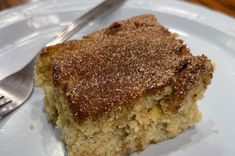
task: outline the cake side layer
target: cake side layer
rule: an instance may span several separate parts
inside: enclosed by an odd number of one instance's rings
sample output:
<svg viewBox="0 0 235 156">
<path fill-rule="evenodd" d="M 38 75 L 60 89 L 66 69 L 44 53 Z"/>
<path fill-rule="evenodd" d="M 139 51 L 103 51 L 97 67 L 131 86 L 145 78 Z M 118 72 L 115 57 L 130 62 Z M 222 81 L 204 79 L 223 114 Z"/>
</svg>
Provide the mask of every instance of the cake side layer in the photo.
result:
<svg viewBox="0 0 235 156">
<path fill-rule="evenodd" d="M 128 107 L 131 109 L 133 101 L 140 97 L 157 94 L 163 88 L 168 85 L 173 87 L 173 92 L 171 96 L 175 96 L 177 102 L 164 106 L 164 111 L 170 113 L 176 113 L 181 107 L 180 103 L 185 94 L 192 88 L 199 78 L 206 74 L 211 78 L 213 70 L 211 63 L 205 56 L 200 56 L 196 57 L 192 56 L 182 41 L 178 39 L 156 21 L 155 17 L 151 15 L 144 15 L 127 20 L 115 22 L 108 28 L 91 34 L 78 41 L 70 41 L 57 46 L 57 52 L 49 56 L 51 64 L 49 69 L 52 71 L 54 87 L 62 88 L 68 102 L 68 106 L 73 116 L 77 121 L 82 122 L 91 119 L 95 120 L 101 117 L 106 113 L 114 111 L 120 107 Z M 47 52 L 43 52 L 41 59 L 47 56 Z M 50 48 L 44 50 L 50 51 Z"/>
<path fill-rule="evenodd" d="M 56 105 L 60 109 L 58 118 L 56 122 L 62 131 L 63 136 L 70 156 L 95 155 L 99 156 L 110 155 L 110 156 L 117 155 L 123 156 L 135 151 L 142 151 L 148 144 L 161 141 L 175 136 L 193 125 L 200 120 L 200 114 L 197 109 L 195 101 L 202 97 L 206 87 L 203 82 L 208 81 L 204 79 L 197 84 L 194 89 L 190 91 L 183 101 L 185 106 L 179 113 L 173 114 L 165 114 L 162 110 L 160 106 L 161 101 L 166 94 L 171 94 L 171 87 L 165 88 L 162 93 L 154 96 L 150 96 L 142 98 L 135 102 L 134 107 L 131 111 L 125 110 L 120 110 L 102 118 L 99 122 L 88 121 L 79 125 L 73 120 L 72 116 L 68 116 L 68 109 L 64 109 L 67 105 L 65 100 L 59 91 L 53 91 L 54 95 L 50 94 L 45 98 L 54 98 L 57 103 L 46 103 L 46 105 Z M 46 112 L 50 114 L 54 112 Z M 52 96 L 54 97 L 47 97 Z"/>
<path fill-rule="evenodd" d="M 56 102 L 56 100 L 54 98 L 54 86 L 52 82 L 52 63 L 51 58 L 54 53 L 58 52 L 58 49 L 62 48 L 60 46 L 62 45 L 57 45 L 55 46 L 54 46 L 43 49 L 41 54 L 38 60 L 36 65 L 35 72 L 34 76 L 35 86 L 40 87 L 42 87 L 44 91 L 46 96 L 44 99 L 44 105 L 47 112 L 51 112 L 48 115 L 49 120 L 56 122 L 58 114 L 58 112 L 55 104 Z M 47 104 L 47 103 L 51 103 L 52 104 Z"/>
</svg>

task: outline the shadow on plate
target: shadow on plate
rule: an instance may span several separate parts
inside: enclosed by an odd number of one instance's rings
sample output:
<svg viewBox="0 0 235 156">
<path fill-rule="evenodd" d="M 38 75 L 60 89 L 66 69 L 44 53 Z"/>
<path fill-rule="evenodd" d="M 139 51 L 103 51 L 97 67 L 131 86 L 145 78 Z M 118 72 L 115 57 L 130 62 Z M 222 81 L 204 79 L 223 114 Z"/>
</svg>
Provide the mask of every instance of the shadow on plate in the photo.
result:
<svg viewBox="0 0 235 156">
<path fill-rule="evenodd" d="M 34 107 L 32 107 L 31 114 L 31 116 L 32 120 L 37 121 L 39 120 L 41 124 L 41 127 L 39 131 L 41 136 L 42 145 L 44 150 L 45 155 L 53 155 L 55 154 L 57 156 L 67 156 L 67 155 L 63 142 L 61 138 L 60 132 L 58 128 L 47 120 L 46 112 L 44 112 L 42 105 L 43 105 L 43 101 L 42 99 L 33 102 Z"/>
<path fill-rule="evenodd" d="M 190 128 L 190 129 L 176 137 L 172 139 L 161 142 L 157 144 L 150 145 L 146 150 L 138 154 L 136 153 L 132 155 L 134 156 L 148 156 L 157 154 L 159 156 L 166 156 L 171 154 L 177 151 L 183 151 L 195 144 L 199 144 L 199 142 L 213 134 L 214 121 L 201 121 L 198 125 L 198 126 Z"/>
</svg>

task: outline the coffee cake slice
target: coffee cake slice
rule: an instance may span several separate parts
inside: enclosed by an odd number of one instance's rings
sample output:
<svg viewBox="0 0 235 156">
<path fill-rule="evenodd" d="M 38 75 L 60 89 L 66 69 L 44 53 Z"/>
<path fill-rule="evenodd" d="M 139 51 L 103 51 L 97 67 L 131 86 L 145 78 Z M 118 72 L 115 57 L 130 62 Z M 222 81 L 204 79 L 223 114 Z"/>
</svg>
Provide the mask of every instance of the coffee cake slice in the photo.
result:
<svg viewBox="0 0 235 156">
<path fill-rule="evenodd" d="M 193 56 L 183 42 L 161 25 L 157 21 L 153 15 L 142 15 L 125 20 L 115 22 L 109 27 L 93 33 L 80 40 L 74 40 L 43 49 L 36 67 L 36 74 L 35 78 L 37 85 L 43 88 L 45 92 L 45 109 L 48 114 L 49 119 L 53 121 L 61 130 L 62 134 L 69 156 L 124 156 L 136 151 L 140 151 L 146 148 L 150 143 L 154 143 L 174 137 L 200 121 L 201 116 L 196 104 L 197 100 L 201 98 L 212 78 L 213 68 L 211 61 L 205 56 Z"/>
</svg>

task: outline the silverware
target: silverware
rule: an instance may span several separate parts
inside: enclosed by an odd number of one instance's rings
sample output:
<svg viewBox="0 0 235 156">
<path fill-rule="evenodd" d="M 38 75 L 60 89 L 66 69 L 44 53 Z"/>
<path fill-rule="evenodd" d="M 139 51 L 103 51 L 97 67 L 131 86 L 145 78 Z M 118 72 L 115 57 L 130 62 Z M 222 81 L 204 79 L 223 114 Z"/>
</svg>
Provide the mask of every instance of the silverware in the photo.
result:
<svg viewBox="0 0 235 156">
<path fill-rule="evenodd" d="M 0 81 L 0 119 L 14 110 L 23 104 L 30 96 L 33 90 L 34 85 L 33 80 L 33 73 L 35 62 L 35 61 L 37 57 L 33 58 L 31 62 L 27 64 L 24 68 Z M 77 19 L 63 31 L 53 40 L 47 44 L 46 43 L 46 47 L 49 46 L 64 42 L 85 26 L 95 18 L 104 14 L 119 7 L 125 0 L 106 0 L 82 16 Z"/>
</svg>

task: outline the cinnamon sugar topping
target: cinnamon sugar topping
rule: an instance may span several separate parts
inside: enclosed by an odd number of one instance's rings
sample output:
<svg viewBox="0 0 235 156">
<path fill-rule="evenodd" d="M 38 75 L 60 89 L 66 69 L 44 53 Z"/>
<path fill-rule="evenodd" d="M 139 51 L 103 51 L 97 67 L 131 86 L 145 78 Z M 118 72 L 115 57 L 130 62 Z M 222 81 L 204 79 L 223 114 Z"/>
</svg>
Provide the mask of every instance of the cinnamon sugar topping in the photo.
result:
<svg viewBox="0 0 235 156">
<path fill-rule="evenodd" d="M 203 73 L 212 73 L 212 69 L 210 61 L 204 56 L 193 57 L 181 40 L 175 38 L 167 29 L 160 25 L 152 15 L 144 15 L 125 20 L 116 22 L 109 27 L 85 37 L 81 40 L 76 40 L 63 43 L 58 52 L 54 55 L 52 60 L 53 64 L 53 79 L 54 83 L 57 87 L 61 86 L 65 93 L 68 103 L 69 108 L 76 120 L 83 121 L 90 119 L 95 119 L 102 116 L 105 112 L 109 112 L 114 110 L 121 106 L 131 106 L 134 100 L 144 95 L 157 93 L 162 87 L 169 85 L 176 89 L 174 92 L 183 95 L 193 86 Z"/>
</svg>

